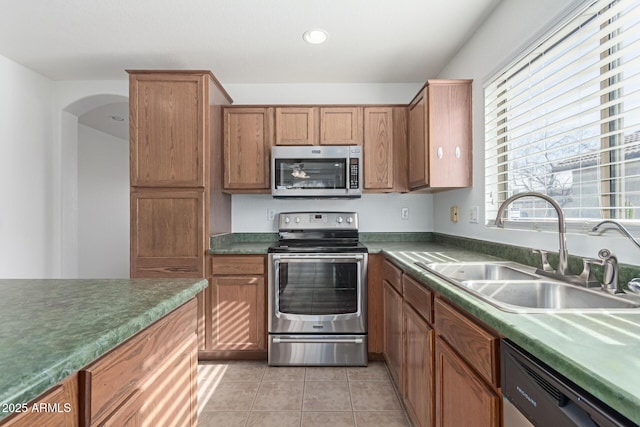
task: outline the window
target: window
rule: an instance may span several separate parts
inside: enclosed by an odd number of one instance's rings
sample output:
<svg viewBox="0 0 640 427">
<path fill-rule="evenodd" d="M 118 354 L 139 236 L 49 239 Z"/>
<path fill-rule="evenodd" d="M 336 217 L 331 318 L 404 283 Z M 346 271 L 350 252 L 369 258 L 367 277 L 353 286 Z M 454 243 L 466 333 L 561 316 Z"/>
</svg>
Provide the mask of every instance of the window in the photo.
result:
<svg viewBox="0 0 640 427">
<path fill-rule="evenodd" d="M 578 15 L 538 43 L 522 58 L 513 63 L 485 85 L 485 103 L 486 219 L 492 224 L 500 204 L 510 196 L 525 191 L 536 191 L 553 197 L 563 209 L 568 220 L 595 220 L 611 218 L 640 224 L 640 2 L 628 0 L 600 0 L 588 4 Z M 555 210 L 544 201 L 536 198 L 520 198 L 509 207 L 509 219 L 521 221 L 555 219 Z"/>
</svg>

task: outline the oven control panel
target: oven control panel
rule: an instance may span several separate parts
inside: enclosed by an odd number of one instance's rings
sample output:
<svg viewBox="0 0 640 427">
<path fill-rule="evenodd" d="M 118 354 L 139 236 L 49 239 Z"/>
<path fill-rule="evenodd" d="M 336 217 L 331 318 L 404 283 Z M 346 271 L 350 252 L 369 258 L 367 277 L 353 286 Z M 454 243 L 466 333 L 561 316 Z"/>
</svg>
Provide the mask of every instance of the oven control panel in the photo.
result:
<svg viewBox="0 0 640 427">
<path fill-rule="evenodd" d="M 284 212 L 279 214 L 279 230 L 300 229 L 337 229 L 358 230 L 358 214 L 355 212 Z"/>
</svg>

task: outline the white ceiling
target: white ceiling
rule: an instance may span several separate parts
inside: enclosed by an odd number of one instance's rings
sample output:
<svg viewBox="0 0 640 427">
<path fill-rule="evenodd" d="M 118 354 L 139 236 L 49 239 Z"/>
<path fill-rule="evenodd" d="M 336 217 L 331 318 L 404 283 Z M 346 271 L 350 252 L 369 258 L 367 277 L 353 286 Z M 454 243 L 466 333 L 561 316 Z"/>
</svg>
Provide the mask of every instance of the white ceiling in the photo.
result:
<svg viewBox="0 0 640 427">
<path fill-rule="evenodd" d="M 417 83 L 436 76 L 497 4 L 500 0 L 104 0 L 20 0 L 0 0 L 0 54 L 54 80 L 126 79 L 125 69 L 210 69 L 222 83 Z M 303 32 L 312 28 L 324 28 L 329 34 L 329 40 L 321 45 L 308 45 L 302 39 Z"/>
<path fill-rule="evenodd" d="M 127 79 L 125 69 L 210 69 L 222 84 L 281 83 L 421 83 L 436 76 L 501 0 L 101 0 L 20 0 L 0 0 L 0 54 L 17 62 L 53 80 L 84 80 Z M 125 102 L 106 105 L 79 117 L 79 122 L 122 139 L 128 139 L 128 107 Z M 329 40 L 321 45 L 309 45 L 302 40 L 303 32 L 320 27 L 329 33 Z M 126 117 L 124 123 L 111 120 L 112 115 Z"/>
</svg>

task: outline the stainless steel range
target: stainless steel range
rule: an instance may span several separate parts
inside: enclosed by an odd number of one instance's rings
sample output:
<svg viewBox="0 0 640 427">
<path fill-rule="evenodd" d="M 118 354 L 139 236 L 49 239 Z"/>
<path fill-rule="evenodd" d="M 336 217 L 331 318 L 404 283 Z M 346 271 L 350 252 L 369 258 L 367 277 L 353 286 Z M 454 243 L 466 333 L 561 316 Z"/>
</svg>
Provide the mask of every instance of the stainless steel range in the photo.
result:
<svg viewBox="0 0 640 427">
<path fill-rule="evenodd" d="M 367 296 L 366 278 L 368 255 L 367 248 L 359 242 L 357 212 L 288 212 L 279 214 L 279 241 L 269 248 L 268 325 L 269 336 L 268 359 L 269 365 L 284 366 L 367 366 Z"/>
</svg>

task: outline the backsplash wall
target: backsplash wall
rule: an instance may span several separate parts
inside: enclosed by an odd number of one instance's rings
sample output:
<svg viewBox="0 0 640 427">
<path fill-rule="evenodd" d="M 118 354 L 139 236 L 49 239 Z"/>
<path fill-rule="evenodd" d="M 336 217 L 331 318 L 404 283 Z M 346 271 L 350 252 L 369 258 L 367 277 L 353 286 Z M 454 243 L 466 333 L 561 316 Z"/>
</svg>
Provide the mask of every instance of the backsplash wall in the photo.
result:
<svg viewBox="0 0 640 427">
<path fill-rule="evenodd" d="M 433 196 L 422 194 L 364 194 L 360 199 L 276 199 L 268 195 L 232 195 L 232 231 L 236 233 L 247 232 L 277 232 L 277 213 L 291 211 L 354 211 L 359 213 L 360 223 L 360 231 L 367 232 L 424 232 L 433 231 Z M 401 208 L 409 208 L 409 217 L 406 221 L 401 218 Z M 275 219 L 268 220 L 268 210 L 273 210 L 276 215 Z"/>
</svg>

